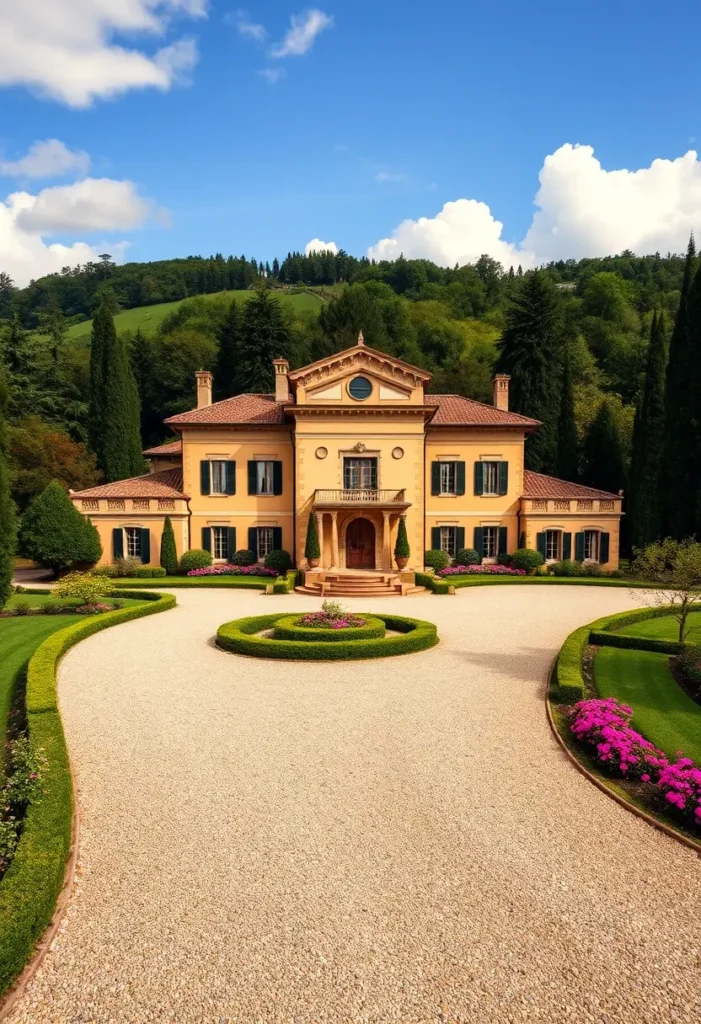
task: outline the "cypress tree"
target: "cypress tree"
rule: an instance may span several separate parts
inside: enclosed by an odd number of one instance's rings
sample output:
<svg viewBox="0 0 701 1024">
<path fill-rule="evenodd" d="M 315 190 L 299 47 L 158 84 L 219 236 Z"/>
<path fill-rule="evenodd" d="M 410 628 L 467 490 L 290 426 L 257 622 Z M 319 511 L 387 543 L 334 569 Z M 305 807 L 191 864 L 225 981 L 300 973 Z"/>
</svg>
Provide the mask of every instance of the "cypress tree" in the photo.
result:
<svg viewBox="0 0 701 1024">
<path fill-rule="evenodd" d="M 577 481 L 579 473 L 578 440 L 575 416 L 573 383 L 571 369 L 571 359 L 569 346 L 565 347 L 563 359 L 563 366 L 560 396 L 560 406 L 557 433 L 557 462 L 556 475 L 562 479 L 569 481 Z"/>
<path fill-rule="evenodd" d="M 221 328 L 219 335 L 219 344 L 214 374 L 215 397 L 218 401 L 240 393 L 238 386 L 239 367 L 241 358 L 241 315 L 237 301 L 233 299 Z"/>
<path fill-rule="evenodd" d="M 166 516 L 161 540 L 160 559 L 160 565 L 165 569 L 168 576 L 176 575 L 178 567 L 178 559 L 175 538 L 171 520 L 169 516 Z"/>
<path fill-rule="evenodd" d="M 101 450 L 101 443 L 104 420 L 104 397 L 106 350 L 108 343 L 110 321 L 114 331 L 114 326 L 107 304 L 103 301 L 94 313 L 91 335 L 90 358 L 90 390 L 88 424 L 88 433 L 90 445 L 98 460 L 98 465 L 102 465 Z"/>
<path fill-rule="evenodd" d="M 267 291 L 262 289 L 245 303 L 242 320 L 241 339 L 241 356 L 237 378 L 237 393 L 268 393 L 274 390 L 273 362 L 275 358 L 289 356 L 290 334 L 280 302 Z"/>
<path fill-rule="evenodd" d="M 669 359 L 667 368 L 665 390 L 665 414 L 663 452 L 663 532 L 681 541 L 694 533 L 694 518 L 695 474 L 697 427 L 693 424 L 691 384 L 693 353 L 690 331 L 690 316 L 689 301 L 691 289 L 696 277 L 697 260 L 693 235 L 689 242 L 678 311 L 669 345 Z"/>
<path fill-rule="evenodd" d="M 11 497 L 8 453 L 9 448 L 6 418 L 9 400 L 9 390 L 4 365 L 0 361 L 0 609 L 4 607 L 11 594 L 17 531 L 16 511 Z"/>
<path fill-rule="evenodd" d="M 660 538 L 662 533 L 662 498 L 661 477 L 663 466 L 664 425 L 665 409 L 665 380 L 668 352 L 663 313 L 653 316 L 644 385 L 635 416 L 629 494 L 629 508 L 631 539 L 634 547 L 642 548 Z"/>
<path fill-rule="evenodd" d="M 696 272 L 689 291 L 687 303 L 687 315 L 688 361 L 686 383 L 686 399 L 689 409 L 689 420 L 687 434 L 687 444 L 689 463 L 689 505 L 690 523 L 687 536 L 701 537 L 701 266 Z"/>
<path fill-rule="evenodd" d="M 105 382 L 102 406 L 103 422 L 98 456 L 103 473 L 107 482 L 128 478 L 144 471 L 140 430 L 140 406 L 137 385 L 131 368 L 124 338 L 116 335 L 112 315 L 108 314 L 109 321 L 104 352 Z"/>
<path fill-rule="evenodd" d="M 626 478 L 625 461 L 622 442 L 613 410 L 608 400 L 604 400 L 590 426 L 585 439 L 584 450 L 585 473 L 584 482 L 589 485 L 616 494 L 625 487 Z"/>
<path fill-rule="evenodd" d="M 317 528 L 316 517 L 312 512 L 308 520 L 307 534 L 304 554 L 306 559 L 319 559 L 321 554 Z"/>
<path fill-rule="evenodd" d="M 21 554 L 52 569 L 55 575 L 74 564 L 93 564 L 99 560 L 102 551 L 98 533 L 90 520 L 85 520 L 73 504 L 60 483 L 52 481 L 29 505 L 22 518 L 19 537 L 19 549 Z"/>
<path fill-rule="evenodd" d="M 540 420 L 543 425 L 526 440 L 525 455 L 527 469 L 550 474 L 557 463 L 558 451 L 557 431 L 560 406 L 561 356 L 558 341 L 561 325 L 561 306 L 558 294 L 551 280 L 544 272 L 536 271 L 526 276 L 506 315 L 506 328 L 498 345 L 500 352 L 496 365 L 497 372 L 511 374 L 512 409 L 517 412 Z"/>
</svg>

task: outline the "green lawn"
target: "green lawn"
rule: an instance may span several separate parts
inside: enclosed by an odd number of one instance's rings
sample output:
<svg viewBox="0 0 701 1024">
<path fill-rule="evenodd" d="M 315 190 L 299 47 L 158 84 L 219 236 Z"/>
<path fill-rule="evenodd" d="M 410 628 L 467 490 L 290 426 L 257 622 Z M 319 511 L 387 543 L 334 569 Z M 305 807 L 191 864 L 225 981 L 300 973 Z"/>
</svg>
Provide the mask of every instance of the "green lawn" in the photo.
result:
<svg viewBox="0 0 701 1024">
<path fill-rule="evenodd" d="M 596 687 L 601 697 L 614 697 L 634 708 L 633 724 L 644 736 L 673 758 L 679 750 L 701 764 L 701 707 L 689 698 L 675 681 L 669 669 L 667 655 L 648 652 L 604 647 L 595 655 L 594 670 Z"/>
<path fill-rule="evenodd" d="M 277 582 L 275 577 L 231 576 L 223 576 L 196 577 L 178 576 L 154 578 L 116 578 L 111 581 L 116 587 L 124 589 L 147 589 L 152 590 L 176 588 L 225 588 L 264 589 L 267 585 Z M 279 581 L 286 577 L 278 577 Z"/>
<path fill-rule="evenodd" d="M 627 635 L 650 637 L 648 638 L 677 641 L 679 624 L 673 616 L 664 616 L 628 625 L 615 632 Z M 686 637 L 687 642 L 701 645 L 701 610 L 690 613 L 688 620 L 689 631 Z"/>
</svg>

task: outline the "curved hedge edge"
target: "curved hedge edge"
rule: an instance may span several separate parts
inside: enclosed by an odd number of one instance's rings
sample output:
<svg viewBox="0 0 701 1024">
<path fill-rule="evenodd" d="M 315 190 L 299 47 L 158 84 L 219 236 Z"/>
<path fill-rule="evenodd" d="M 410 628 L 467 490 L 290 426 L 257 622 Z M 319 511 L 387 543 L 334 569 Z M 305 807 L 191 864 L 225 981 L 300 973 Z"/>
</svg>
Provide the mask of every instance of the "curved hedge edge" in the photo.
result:
<svg viewBox="0 0 701 1024">
<path fill-rule="evenodd" d="M 432 623 L 394 615 L 376 615 L 384 622 L 386 627 L 404 635 L 396 637 L 386 637 L 374 639 L 314 644 L 307 641 L 279 641 L 253 635 L 274 626 L 278 619 L 285 617 L 278 613 L 240 619 L 225 623 L 217 629 L 216 644 L 223 649 L 238 654 L 278 660 L 350 660 L 385 657 L 421 651 L 436 645 L 439 640 L 436 626 Z"/>
<path fill-rule="evenodd" d="M 419 572 L 415 572 L 415 582 L 417 586 L 422 586 L 430 590 L 435 594 L 446 595 L 449 593 L 449 584 L 445 581 L 430 574 Z"/>
<path fill-rule="evenodd" d="M 595 774 L 579 761 L 573 749 L 567 744 L 555 720 L 549 695 L 546 689 L 545 702 L 547 719 L 556 741 L 572 765 L 602 792 L 615 801 L 622 807 L 647 823 L 701 856 L 701 844 L 692 839 L 665 822 L 633 803 L 614 789 L 612 785 L 602 776 Z"/>
<path fill-rule="evenodd" d="M 274 640 L 289 640 L 307 643 L 314 642 L 355 642 L 359 640 L 380 638 L 385 636 L 385 624 L 383 620 L 370 614 L 360 612 L 355 614 L 365 619 L 365 626 L 342 630 L 320 627 L 305 627 L 295 625 L 304 614 L 299 612 L 293 615 L 287 615 L 277 620 L 274 629 Z"/>
<path fill-rule="evenodd" d="M 673 655 L 677 655 L 688 646 L 696 646 L 675 641 L 623 634 L 602 630 L 597 631 L 591 631 L 589 641 L 592 645 L 647 651 Z"/>
<path fill-rule="evenodd" d="M 64 885 L 66 862 L 70 850 L 74 807 L 71 772 L 65 738 L 56 700 L 56 668 L 63 654 L 82 639 L 110 626 L 165 610 L 175 605 L 175 596 L 139 593 L 134 596 L 149 603 L 106 613 L 66 627 L 46 638 L 30 658 L 27 673 L 27 718 L 30 737 L 43 749 L 48 761 L 41 799 L 29 807 L 20 840 L 11 865 L 0 884 L 0 993 L 4 993 L 20 973 L 31 956 L 38 939 L 52 921 L 57 899 Z M 36 958 L 32 964 L 32 970 L 39 964 Z"/>
<path fill-rule="evenodd" d="M 662 605 L 654 607 L 643 608 L 609 615 L 597 620 L 591 624 L 591 628 L 601 631 L 613 632 L 617 630 L 641 621 L 669 616 L 672 610 L 673 605 Z"/>
</svg>

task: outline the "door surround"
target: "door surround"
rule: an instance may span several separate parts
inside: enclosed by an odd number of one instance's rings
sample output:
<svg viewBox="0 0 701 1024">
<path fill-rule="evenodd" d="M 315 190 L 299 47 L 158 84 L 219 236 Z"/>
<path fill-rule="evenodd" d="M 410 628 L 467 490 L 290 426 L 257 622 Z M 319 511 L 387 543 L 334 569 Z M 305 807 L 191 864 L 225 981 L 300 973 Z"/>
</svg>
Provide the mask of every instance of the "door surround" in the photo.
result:
<svg viewBox="0 0 701 1024">
<path fill-rule="evenodd" d="M 374 528 L 375 536 L 374 563 L 375 567 L 382 567 L 382 525 L 375 510 L 361 509 L 346 516 L 340 523 L 339 554 L 342 567 L 353 569 L 347 565 L 347 534 L 349 525 L 358 519 L 367 519 Z"/>
</svg>

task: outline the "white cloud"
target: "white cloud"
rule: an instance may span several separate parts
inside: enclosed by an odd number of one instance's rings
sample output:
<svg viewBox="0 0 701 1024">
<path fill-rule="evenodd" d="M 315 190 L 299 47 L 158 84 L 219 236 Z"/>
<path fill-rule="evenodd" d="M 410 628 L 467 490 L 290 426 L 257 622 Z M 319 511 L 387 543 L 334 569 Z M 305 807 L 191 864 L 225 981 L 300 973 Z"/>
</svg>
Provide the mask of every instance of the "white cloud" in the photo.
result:
<svg viewBox="0 0 701 1024">
<path fill-rule="evenodd" d="M 252 21 L 248 12 L 244 10 L 237 10 L 232 14 L 226 16 L 225 21 L 234 26 L 241 35 L 251 38 L 258 42 L 262 42 L 267 37 L 267 31 L 264 25 Z"/>
<path fill-rule="evenodd" d="M 0 161 L 0 175 L 8 177 L 23 178 L 44 178 L 59 177 L 70 174 L 86 174 L 90 165 L 90 155 L 84 151 L 72 151 L 66 147 L 64 143 L 56 139 L 49 139 L 33 143 L 25 155 L 15 161 Z"/>
<path fill-rule="evenodd" d="M 386 171 L 380 171 L 374 175 L 374 180 L 379 183 L 385 183 L 400 182 L 405 179 L 405 175 L 402 173 Z"/>
<path fill-rule="evenodd" d="M 153 204 L 141 196 L 132 182 L 105 178 L 101 179 L 87 178 L 70 185 L 49 187 L 34 195 L 22 192 L 12 194 L 8 201 L 17 208 L 16 221 L 19 230 L 43 235 L 132 229 L 143 225 L 153 212 Z"/>
<path fill-rule="evenodd" d="M 602 256 L 630 249 L 639 254 L 685 250 L 690 231 L 701 226 L 701 165 L 694 150 L 673 160 L 657 159 L 650 166 L 633 171 L 625 169 L 606 171 L 601 165 L 590 146 L 565 144 L 546 158 L 539 176 L 540 186 L 534 201 L 538 209 L 522 242 L 512 243 L 502 237 L 503 225 L 484 202 L 465 198 L 446 203 L 436 216 L 403 221 L 391 234 L 368 249 L 370 259 L 395 259 L 402 253 L 408 258 L 427 258 L 445 266 L 474 262 L 483 252 L 498 260 L 505 267 L 521 264 L 525 269 L 551 260 Z"/>
<path fill-rule="evenodd" d="M 276 84 L 281 78 L 285 77 L 286 73 L 285 68 L 266 68 L 258 71 L 257 74 L 262 77 L 272 85 Z"/>
<path fill-rule="evenodd" d="M 315 238 L 308 242 L 305 247 L 305 254 L 308 255 L 314 252 L 327 252 L 338 253 L 338 248 L 335 242 L 325 242 L 317 238 Z"/>
<path fill-rule="evenodd" d="M 323 31 L 333 26 L 333 17 L 329 16 L 319 9 L 309 9 L 298 15 L 293 15 L 291 19 L 291 26 L 282 41 L 274 46 L 271 51 L 271 57 L 276 58 L 284 58 L 290 56 L 301 56 L 307 53 L 312 46 L 317 36 Z"/>
<path fill-rule="evenodd" d="M 165 91 L 192 69 L 197 60 L 197 49 L 193 39 L 176 41 L 150 55 L 140 49 L 127 49 L 113 41 L 114 35 L 129 36 L 145 33 L 158 37 L 165 34 L 176 17 L 200 18 L 206 16 L 207 0 L 20 0 L 0 0 L 0 85 L 22 85 L 39 94 L 50 97 L 74 108 L 89 107 L 96 98 L 108 98 L 133 88 L 155 87 Z"/>
</svg>

